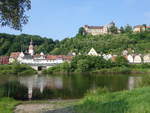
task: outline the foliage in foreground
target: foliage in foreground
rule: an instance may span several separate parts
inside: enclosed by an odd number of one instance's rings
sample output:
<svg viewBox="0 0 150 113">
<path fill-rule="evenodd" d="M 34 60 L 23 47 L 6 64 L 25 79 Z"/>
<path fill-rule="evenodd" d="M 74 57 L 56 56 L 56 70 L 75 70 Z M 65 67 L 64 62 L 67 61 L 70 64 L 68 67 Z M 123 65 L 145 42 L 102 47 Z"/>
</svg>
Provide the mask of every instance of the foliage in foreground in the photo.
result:
<svg viewBox="0 0 150 113">
<path fill-rule="evenodd" d="M 88 95 L 82 100 L 82 104 L 78 106 L 75 107 L 77 113 L 150 113 L 150 97 L 149 99 L 150 93 L 150 87 L 145 87 L 147 88 L 141 88 L 130 91 L 126 91 L 111 93 L 106 93 L 96 92 Z"/>
<path fill-rule="evenodd" d="M 48 69 L 43 71 L 43 73 L 45 73 L 50 74 L 48 73 L 63 72 L 67 73 L 70 72 L 104 72 L 99 70 L 111 69 L 115 67 L 116 70 L 120 68 L 118 67 L 121 67 L 121 72 L 126 71 L 126 69 L 128 73 L 128 70 L 126 68 L 128 65 L 129 67 L 128 61 L 123 57 L 118 57 L 116 58 L 116 62 L 112 62 L 111 60 L 106 60 L 101 57 L 97 56 L 90 56 L 84 55 L 81 55 L 74 57 L 72 61 L 70 63 L 66 62 L 53 67 L 51 67 Z"/>
<path fill-rule="evenodd" d="M 14 100 L 15 99 L 5 98 L 0 98 L 0 113 L 13 113 L 13 111 L 16 105 L 20 103 Z"/>
<path fill-rule="evenodd" d="M 27 11 L 31 9 L 31 1 L 29 0 L 1 0 L 0 3 L 0 20 L 1 20 L 0 22 L 1 26 L 8 26 L 17 30 L 22 30 L 22 26 L 28 22 L 28 16 L 24 13 Z"/>
<path fill-rule="evenodd" d="M 0 75 L 7 74 L 7 75 L 11 74 L 20 75 L 30 74 L 34 74 L 37 72 L 29 66 L 24 64 L 12 64 L 10 65 L 0 65 Z"/>
</svg>

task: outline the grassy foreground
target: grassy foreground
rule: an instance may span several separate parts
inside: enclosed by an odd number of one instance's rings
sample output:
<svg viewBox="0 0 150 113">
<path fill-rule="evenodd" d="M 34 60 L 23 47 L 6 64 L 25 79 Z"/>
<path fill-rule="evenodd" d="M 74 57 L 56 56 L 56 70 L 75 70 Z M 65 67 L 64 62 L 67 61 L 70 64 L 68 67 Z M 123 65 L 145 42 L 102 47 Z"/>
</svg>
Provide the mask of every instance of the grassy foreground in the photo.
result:
<svg viewBox="0 0 150 113">
<path fill-rule="evenodd" d="M 93 94 L 89 94 L 82 100 L 81 104 L 75 107 L 77 113 L 150 113 L 150 93 L 150 87 L 144 87 L 146 88 L 141 88 L 130 91 L 126 91 L 111 93 L 106 93 L 100 94 L 100 92 L 98 91 L 91 93 Z"/>
<path fill-rule="evenodd" d="M 93 91 L 89 93 L 82 99 L 80 103 L 72 102 L 72 101 L 65 105 L 64 106 L 64 102 L 57 102 L 51 103 L 48 102 L 50 105 L 53 104 L 56 106 L 56 109 L 63 108 L 69 105 L 70 107 L 74 105 L 74 109 L 75 113 L 150 113 L 150 92 L 150 87 L 143 87 L 145 88 L 141 88 L 135 89 L 131 91 L 125 91 L 110 93 L 104 90 L 99 90 Z M 13 110 L 15 107 L 19 102 L 16 101 L 12 99 L 6 98 L 2 98 L 4 99 L 0 99 L 0 113 L 13 113 Z M 36 101 L 34 102 L 34 101 L 30 103 L 37 103 Z M 46 103 L 41 101 L 40 103 Z M 23 103 L 26 104 L 30 104 L 28 103 Z M 57 107 L 58 106 L 60 107 Z"/>
<path fill-rule="evenodd" d="M 13 111 L 16 105 L 20 103 L 19 102 L 14 100 L 15 99 L 5 98 L 1 98 L 0 101 L 0 113 L 13 113 Z"/>
</svg>

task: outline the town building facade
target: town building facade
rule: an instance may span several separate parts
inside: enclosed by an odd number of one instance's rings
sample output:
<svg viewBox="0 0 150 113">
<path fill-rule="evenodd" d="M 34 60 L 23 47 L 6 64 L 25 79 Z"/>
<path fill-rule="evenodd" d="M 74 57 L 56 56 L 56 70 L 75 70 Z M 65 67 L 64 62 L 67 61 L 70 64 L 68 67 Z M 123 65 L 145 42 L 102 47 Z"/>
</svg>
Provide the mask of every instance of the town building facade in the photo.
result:
<svg viewBox="0 0 150 113">
<path fill-rule="evenodd" d="M 127 51 L 129 50 L 125 50 L 123 51 L 121 56 L 122 56 L 127 59 L 129 63 L 134 64 L 149 63 L 150 63 L 150 54 L 144 54 L 146 55 L 139 54 L 135 54 L 133 49 L 132 51 L 134 52 L 132 54 Z M 110 54 L 98 54 L 94 48 L 92 48 L 87 55 L 92 56 L 100 56 L 104 58 L 106 60 L 110 60 L 115 62 L 116 59 L 118 55 Z"/>
<path fill-rule="evenodd" d="M 42 52 L 39 54 L 35 54 L 34 49 L 34 48 L 32 40 L 31 41 L 29 47 L 28 52 L 15 52 L 11 53 L 9 60 L 10 63 L 16 62 L 15 61 L 20 63 L 21 64 L 26 64 L 30 66 L 36 70 L 41 70 L 46 69 L 50 67 L 54 66 L 58 64 L 60 64 L 64 62 L 70 62 L 72 60 L 72 56 L 58 55 L 46 55 Z"/>
<path fill-rule="evenodd" d="M 142 25 L 138 25 L 133 28 L 133 32 L 137 32 L 150 31 L 150 26 Z"/>
</svg>

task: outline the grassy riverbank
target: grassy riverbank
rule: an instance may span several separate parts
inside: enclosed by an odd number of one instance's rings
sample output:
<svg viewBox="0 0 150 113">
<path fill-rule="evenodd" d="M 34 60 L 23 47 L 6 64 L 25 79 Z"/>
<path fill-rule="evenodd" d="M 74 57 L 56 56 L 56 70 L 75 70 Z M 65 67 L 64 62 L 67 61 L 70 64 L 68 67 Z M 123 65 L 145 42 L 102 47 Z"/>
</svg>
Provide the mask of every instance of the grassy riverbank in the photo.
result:
<svg viewBox="0 0 150 113">
<path fill-rule="evenodd" d="M 19 102 L 14 100 L 15 99 L 5 98 L 1 98 L 0 101 L 0 113 L 13 113 L 13 109 L 14 110 L 16 105 L 20 103 Z"/>
<path fill-rule="evenodd" d="M 20 108 L 19 109 L 19 105 L 17 109 L 20 110 L 28 110 L 30 109 L 25 109 L 31 106 L 44 106 L 42 105 L 46 106 L 45 109 L 46 111 L 46 109 L 50 111 L 50 113 L 54 110 L 55 110 L 55 113 L 57 113 L 57 109 L 60 113 L 60 109 L 73 108 L 72 111 L 67 113 L 150 113 L 150 98 L 149 100 L 150 92 L 150 87 L 145 87 L 143 88 L 139 88 L 129 91 L 125 91 L 115 92 L 111 93 L 104 89 L 99 89 L 94 91 L 90 91 L 80 102 L 76 101 L 52 101 L 37 101 L 25 102 L 21 102 L 22 105 L 20 106 L 25 106 Z M 2 98 L 4 99 L 0 99 L 0 109 L 1 113 L 12 113 L 15 107 L 19 102 L 16 101 L 12 99 L 6 98 Z M 43 108 L 39 109 L 39 107 L 37 108 L 31 109 L 31 111 L 36 110 L 40 110 Z"/>
<path fill-rule="evenodd" d="M 125 67 L 115 67 L 113 68 L 107 68 L 109 69 L 106 68 L 93 71 L 94 73 L 107 74 L 143 74 L 150 73 L 150 69 L 148 68 L 139 68 Z"/>
<path fill-rule="evenodd" d="M 141 88 L 130 91 L 124 91 L 112 93 L 102 93 L 100 89 L 100 91 L 92 91 L 94 92 L 89 94 L 82 100 L 81 105 L 76 106 L 75 108 L 77 113 L 150 113 L 150 97 L 149 99 L 150 93 L 150 87 L 144 87 L 146 88 Z"/>
<path fill-rule="evenodd" d="M 137 65 L 133 64 L 135 65 L 131 65 L 127 67 L 126 66 L 118 67 L 104 68 L 92 70 L 87 71 L 86 73 L 90 73 L 105 74 L 148 74 L 150 73 L 150 69 L 149 65 L 148 67 L 143 67 L 144 65 L 146 66 L 147 64 L 135 64 Z M 52 67 L 48 69 L 43 71 L 43 74 L 63 74 L 78 73 L 84 73 L 86 72 L 76 71 L 71 72 L 73 71 L 67 71 L 70 69 L 62 69 L 62 65 L 65 65 L 63 64 L 59 65 L 54 67 Z"/>
<path fill-rule="evenodd" d="M 11 64 L 9 65 L 0 65 L 0 75 L 29 75 L 34 74 L 37 72 L 29 66 L 24 64 Z"/>
</svg>

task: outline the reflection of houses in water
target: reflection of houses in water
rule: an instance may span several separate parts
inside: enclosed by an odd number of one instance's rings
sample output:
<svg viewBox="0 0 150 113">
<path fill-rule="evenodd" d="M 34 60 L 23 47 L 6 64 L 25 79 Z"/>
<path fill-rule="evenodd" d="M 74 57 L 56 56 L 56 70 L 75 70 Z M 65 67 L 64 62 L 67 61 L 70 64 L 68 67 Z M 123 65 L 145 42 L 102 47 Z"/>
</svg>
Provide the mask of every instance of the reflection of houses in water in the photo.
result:
<svg viewBox="0 0 150 113">
<path fill-rule="evenodd" d="M 33 92 L 34 88 L 39 89 L 42 94 L 44 90 L 44 88 L 55 89 L 62 89 L 63 87 L 63 80 L 59 77 L 40 77 L 37 75 L 35 76 L 27 77 L 23 77 L 22 79 L 22 77 L 19 79 L 20 83 L 27 87 L 28 89 L 28 98 L 31 99 L 32 97 Z"/>
<path fill-rule="evenodd" d="M 141 81 L 141 77 L 135 77 L 131 76 L 130 78 L 129 76 L 128 83 L 128 89 L 131 90 L 137 87 L 138 87 L 138 83 Z"/>
</svg>

